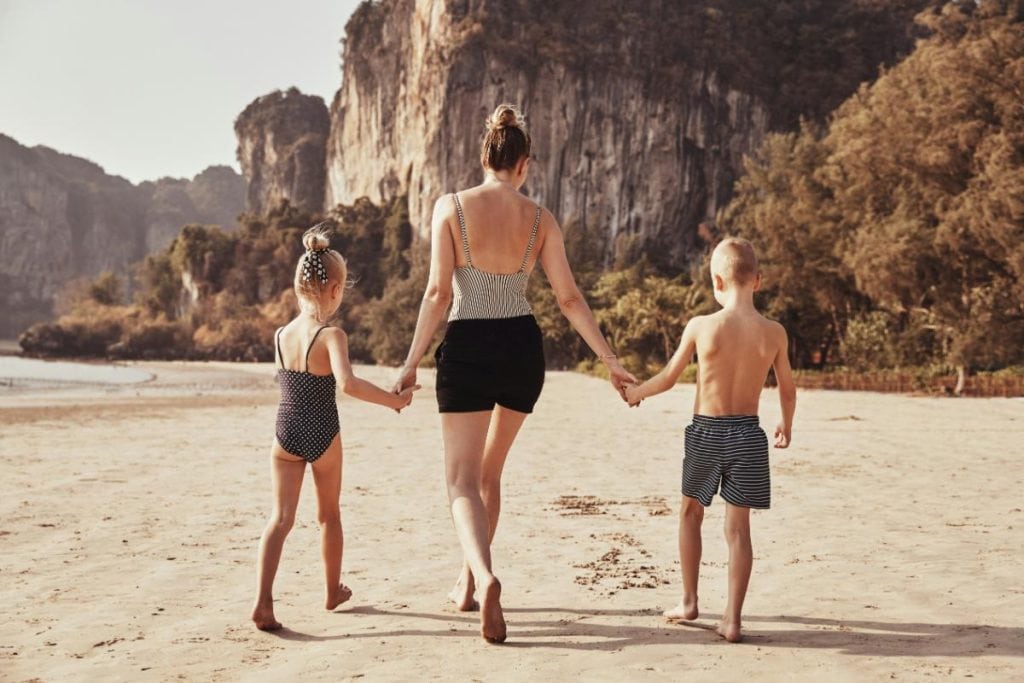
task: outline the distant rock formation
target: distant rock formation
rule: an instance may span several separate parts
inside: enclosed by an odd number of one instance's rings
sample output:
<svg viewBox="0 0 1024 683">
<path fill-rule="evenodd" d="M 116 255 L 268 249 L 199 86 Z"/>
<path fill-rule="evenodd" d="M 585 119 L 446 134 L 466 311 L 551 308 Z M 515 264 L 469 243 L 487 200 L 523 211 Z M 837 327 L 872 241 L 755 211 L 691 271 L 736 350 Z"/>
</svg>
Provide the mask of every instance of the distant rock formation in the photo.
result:
<svg viewBox="0 0 1024 683">
<path fill-rule="evenodd" d="M 285 92 L 277 91 L 258 98 L 248 105 L 235 121 L 235 131 L 238 142 L 237 157 L 247 184 L 247 209 L 261 215 L 284 200 L 305 211 L 320 211 L 324 204 L 326 140 L 330 131 L 330 121 L 327 108 L 322 98 L 303 94 L 293 87 Z"/>
<path fill-rule="evenodd" d="M 696 231 L 729 201 L 745 155 L 755 150 L 769 129 L 793 127 L 800 116 L 822 117 L 901 50 L 910 49 L 911 16 L 931 0 L 901 0 L 898 10 L 870 0 L 812 1 L 805 13 L 768 0 L 724 0 L 718 3 L 588 0 L 381 0 L 361 3 L 345 28 L 342 86 L 332 102 L 325 205 L 349 204 L 364 195 L 377 204 L 407 194 L 411 221 L 420 236 L 427 234 L 433 201 L 440 195 L 480 181 L 479 142 L 485 117 L 501 101 L 521 105 L 533 138 L 535 156 L 525 190 L 565 224 L 581 224 L 605 244 L 608 257 L 641 251 L 665 267 L 683 266 L 702 247 Z"/>
<path fill-rule="evenodd" d="M 69 280 L 79 277 L 92 277 L 107 269 L 127 276 L 129 266 L 156 250 L 166 247 L 184 224 L 192 222 L 232 226 L 244 207 L 244 181 L 234 170 L 221 166 L 208 168 L 191 180 L 165 178 L 136 186 L 121 177 L 109 175 L 95 163 L 41 146 L 27 148 L 8 136 L 0 135 L 0 336 L 14 335 L 31 323 L 50 318 L 54 297 Z"/>
</svg>

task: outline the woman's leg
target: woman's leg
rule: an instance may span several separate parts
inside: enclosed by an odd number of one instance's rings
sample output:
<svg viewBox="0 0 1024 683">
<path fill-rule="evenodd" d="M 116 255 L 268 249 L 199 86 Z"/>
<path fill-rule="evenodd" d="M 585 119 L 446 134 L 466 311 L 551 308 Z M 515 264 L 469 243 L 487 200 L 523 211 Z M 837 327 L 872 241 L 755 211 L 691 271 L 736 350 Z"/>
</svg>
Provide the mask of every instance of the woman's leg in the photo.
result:
<svg viewBox="0 0 1024 683">
<path fill-rule="evenodd" d="M 325 576 L 325 609 L 332 610 L 350 598 L 352 591 L 341 583 L 341 571 L 344 541 L 339 502 L 341 489 L 343 454 L 339 433 L 321 457 L 312 463 L 312 468 L 317 497 L 318 517 L 321 533 L 321 545 Z"/>
<path fill-rule="evenodd" d="M 274 499 L 273 511 L 261 539 L 258 557 L 258 591 L 251 618 L 260 630 L 275 630 L 281 628 L 274 615 L 272 589 L 284 542 L 294 523 L 295 513 L 305 469 L 305 461 L 287 453 L 275 442 L 271 455 L 271 470 Z"/>
<path fill-rule="evenodd" d="M 500 515 L 501 497 L 501 475 L 510 449 L 528 414 L 497 406 L 491 415 L 484 451 L 481 472 L 481 497 L 488 516 L 489 528 L 488 541 L 492 543 Z M 475 587 L 468 563 L 464 562 L 461 574 L 449 596 L 460 611 L 471 611 L 480 608 L 474 597 Z"/>
<path fill-rule="evenodd" d="M 484 638 L 491 642 L 503 642 L 507 631 L 500 604 L 500 584 L 492 572 L 489 544 L 489 520 L 480 493 L 482 464 L 491 413 L 482 411 L 467 413 L 442 413 L 442 428 L 445 450 L 446 478 L 453 522 L 476 586 L 482 588 L 481 631 Z"/>
</svg>

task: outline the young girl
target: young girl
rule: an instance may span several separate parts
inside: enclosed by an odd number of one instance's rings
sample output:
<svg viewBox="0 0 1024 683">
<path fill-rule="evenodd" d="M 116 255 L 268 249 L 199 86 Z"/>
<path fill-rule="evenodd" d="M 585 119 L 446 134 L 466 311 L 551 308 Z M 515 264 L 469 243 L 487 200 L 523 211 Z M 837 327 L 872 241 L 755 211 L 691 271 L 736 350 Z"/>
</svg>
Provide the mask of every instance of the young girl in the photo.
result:
<svg viewBox="0 0 1024 683">
<path fill-rule="evenodd" d="M 327 232 L 318 225 L 302 235 L 306 251 L 295 268 L 294 288 L 300 307 L 299 316 L 275 332 L 277 375 L 281 390 L 275 437 L 271 452 L 271 470 L 274 493 L 274 509 L 260 542 L 258 564 L 258 591 L 251 619 L 260 630 L 277 630 L 282 626 L 274 617 L 272 589 L 284 542 L 292 526 L 307 461 L 311 465 L 316 490 L 326 584 L 325 607 L 331 611 L 351 597 L 352 591 L 340 581 L 343 540 L 339 506 L 342 464 L 342 454 L 336 398 L 336 384 L 339 380 L 345 394 L 399 411 L 410 403 L 417 386 L 393 394 L 355 376 L 348 355 L 347 336 L 341 329 L 324 324 L 339 310 L 347 280 L 347 266 L 340 253 L 330 248 Z"/>
</svg>

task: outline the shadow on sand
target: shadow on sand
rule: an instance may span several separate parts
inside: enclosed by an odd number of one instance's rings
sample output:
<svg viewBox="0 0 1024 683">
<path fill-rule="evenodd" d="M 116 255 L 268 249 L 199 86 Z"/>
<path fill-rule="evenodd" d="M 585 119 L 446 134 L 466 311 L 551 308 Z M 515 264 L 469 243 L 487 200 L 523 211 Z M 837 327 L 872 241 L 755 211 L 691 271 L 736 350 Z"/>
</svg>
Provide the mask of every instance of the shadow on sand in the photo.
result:
<svg viewBox="0 0 1024 683">
<path fill-rule="evenodd" d="M 745 643 L 763 647 L 830 649 L 842 654 L 898 657 L 905 656 L 928 657 L 1024 656 L 1024 628 L 969 624 L 938 624 L 837 619 L 780 615 L 744 617 Z M 521 648 L 546 648 L 592 651 L 617 651 L 628 647 L 665 644 L 727 644 L 713 632 L 718 615 L 704 616 L 696 622 L 666 622 L 656 610 L 579 610 L 555 607 L 506 608 L 510 636 L 504 647 Z M 311 635 L 285 628 L 273 634 L 282 639 L 309 642 L 364 638 L 415 637 L 479 637 L 477 614 L 393 611 L 361 606 L 339 613 L 398 618 L 423 622 L 445 622 L 442 628 L 409 628 L 387 631 L 372 630 L 330 635 Z M 607 623 L 606 617 L 618 617 L 623 622 L 644 618 L 648 625 Z M 597 624 L 589 619 L 603 620 Z"/>
</svg>

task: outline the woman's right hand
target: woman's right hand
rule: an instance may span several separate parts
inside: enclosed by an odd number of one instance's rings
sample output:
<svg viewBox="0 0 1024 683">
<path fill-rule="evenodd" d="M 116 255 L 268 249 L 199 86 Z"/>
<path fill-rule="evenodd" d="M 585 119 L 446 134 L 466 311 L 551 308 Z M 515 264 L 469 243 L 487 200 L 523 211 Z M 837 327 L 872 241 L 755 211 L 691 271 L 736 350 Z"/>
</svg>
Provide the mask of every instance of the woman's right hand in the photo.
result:
<svg viewBox="0 0 1024 683">
<path fill-rule="evenodd" d="M 404 366 L 400 369 L 398 377 L 392 389 L 392 393 L 399 394 L 404 390 L 408 388 L 416 385 L 417 373 L 417 368 L 414 366 Z"/>
<path fill-rule="evenodd" d="M 417 383 L 413 385 L 402 389 L 395 394 L 396 398 L 396 403 L 394 407 L 395 411 L 400 413 L 400 411 L 412 403 L 413 393 L 421 388 Z"/>
</svg>

